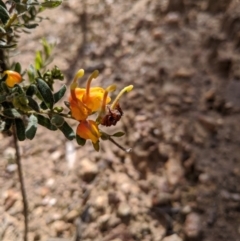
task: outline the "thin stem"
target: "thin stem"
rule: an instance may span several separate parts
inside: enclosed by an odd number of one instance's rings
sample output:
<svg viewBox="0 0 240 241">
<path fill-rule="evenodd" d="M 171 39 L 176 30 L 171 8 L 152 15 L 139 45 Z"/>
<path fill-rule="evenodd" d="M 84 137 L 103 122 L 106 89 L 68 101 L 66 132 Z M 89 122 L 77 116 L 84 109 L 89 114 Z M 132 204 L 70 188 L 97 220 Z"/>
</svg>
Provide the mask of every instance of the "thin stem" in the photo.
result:
<svg viewBox="0 0 240 241">
<path fill-rule="evenodd" d="M 23 206 L 24 224 L 24 239 L 22 240 L 27 241 L 28 239 L 27 235 L 28 233 L 28 205 L 26 193 L 25 189 L 23 176 L 21 162 L 21 158 L 18 141 L 17 137 L 16 128 L 14 124 L 13 126 L 13 130 L 14 144 L 16 152 L 16 161 L 18 169 L 18 173 L 21 189 L 21 193 L 23 200 Z"/>
<path fill-rule="evenodd" d="M 122 150 L 128 153 L 132 152 L 132 148 L 125 149 L 124 147 L 123 147 L 113 139 L 113 138 L 109 136 L 108 139 L 114 144 Z"/>
<path fill-rule="evenodd" d="M 5 26 L 5 30 L 6 29 L 10 28 L 12 24 L 17 18 L 18 17 L 16 13 L 14 14 L 13 15 L 7 22 Z"/>
</svg>

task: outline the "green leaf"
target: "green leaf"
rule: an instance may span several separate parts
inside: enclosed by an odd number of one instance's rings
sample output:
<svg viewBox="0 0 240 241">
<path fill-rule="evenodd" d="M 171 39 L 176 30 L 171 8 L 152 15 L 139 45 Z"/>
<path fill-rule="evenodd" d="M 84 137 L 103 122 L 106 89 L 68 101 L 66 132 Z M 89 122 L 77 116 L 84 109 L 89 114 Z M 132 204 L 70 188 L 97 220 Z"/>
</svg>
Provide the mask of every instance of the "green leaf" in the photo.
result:
<svg viewBox="0 0 240 241">
<path fill-rule="evenodd" d="M 64 101 L 65 106 L 70 109 L 70 103 L 68 101 Z"/>
<path fill-rule="evenodd" d="M 4 92 L 8 94 L 9 92 L 10 94 L 10 91 L 8 87 L 9 86 L 7 86 L 5 81 L 1 81 L 1 89 L 3 92 L 4 94 Z M 6 76 L 7 79 L 7 75 L 6 74 L 3 78 Z"/>
<path fill-rule="evenodd" d="M 37 87 L 42 97 L 44 102 L 48 108 L 52 109 L 54 104 L 54 97 L 50 88 L 47 83 L 43 80 L 39 78 L 36 79 L 37 85 Z"/>
<path fill-rule="evenodd" d="M 41 51 L 36 51 L 35 62 L 35 67 L 38 71 L 39 70 L 43 67 L 43 62 L 42 55 Z"/>
<path fill-rule="evenodd" d="M 67 89 L 66 85 L 64 85 L 59 89 L 60 90 L 55 93 L 54 94 L 54 102 L 57 103 L 64 95 Z"/>
<path fill-rule="evenodd" d="M 37 92 L 37 89 L 36 85 L 33 84 L 29 85 L 29 86 L 26 92 L 27 97 L 28 96 L 32 96 L 31 97 Z"/>
<path fill-rule="evenodd" d="M 21 66 L 19 62 L 17 62 L 14 67 L 14 70 L 20 74 L 21 74 Z"/>
<path fill-rule="evenodd" d="M 20 119 L 15 119 L 16 131 L 17 137 L 19 141 L 24 141 L 26 137 L 25 134 L 25 126 L 22 120 Z"/>
<path fill-rule="evenodd" d="M 16 44 L 17 43 L 7 44 L 2 41 L 0 41 L 0 48 L 4 49 L 16 47 L 18 45 Z"/>
<path fill-rule="evenodd" d="M 79 135 L 76 135 L 76 138 L 78 145 L 84 146 L 86 142 L 86 139 L 81 138 Z"/>
<path fill-rule="evenodd" d="M 65 121 L 63 117 L 57 114 L 54 114 L 51 119 L 51 123 L 57 127 L 61 127 L 63 125 Z"/>
<path fill-rule="evenodd" d="M 7 101 L 6 100 L 6 96 L 2 95 L 0 95 L 0 103 Z"/>
<path fill-rule="evenodd" d="M 28 100 L 28 105 L 29 107 L 37 112 L 41 111 L 40 110 L 38 103 L 30 96 L 26 96 Z"/>
<path fill-rule="evenodd" d="M 0 27 L 0 33 L 6 34 L 6 30 L 1 26 Z"/>
<path fill-rule="evenodd" d="M 3 8 L 7 9 L 6 5 L 5 4 L 2 0 L 0 0 L 0 4 Z"/>
<path fill-rule="evenodd" d="M 40 108 L 44 110 L 48 109 L 48 108 L 44 102 L 42 102 L 41 101 Z"/>
<path fill-rule="evenodd" d="M 99 141 L 95 143 L 92 142 L 92 144 L 94 148 L 97 152 L 100 150 Z"/>
<path fill-rule="evenodd" d="M 4 7 L 1 3 L 0 5 L 0 19 L 4 25 L 5 24 L 6 24 L 8 20 L 10 17 L 9 13 L 6 8 L 6 6 Z"/>
<path fill-rule="evenodd" d="M 114 134 L 110 136 L 117 137 L 121 137 L 126 134 L 123 132 L 116 132 L 118 133 L 114 133 Z"/>
<path fill-rule="evenodd" d="M 33 29 L 37 27 L 38 26 L 40 25 L 36 23 L 31 23 L 33 24 L 24 24 L 24 27 L 28 29 Z"/>
<path fill-rule="evenodd" d="M 0 120 L 0 132 L 4 131 L 6 124 L 6 122 L 2 120 Z"/>
<path fill-rule="evenodd" d="M 41 6 L 45 8 L 54 8 L 59 6 L 60 4 L 61 6 L 62 0 L 57 0 L 59 1 L 47 1 L 43 3 L 41 3 Z"/>
<path fill-rule="evenodd" d="M 32 114 L 29 118 L 29 120 L 25 133 L 27 138 L 31 140 L 33 139 L 35 135 L 37 130 L 38 120 L 36 116 Z"/>
<path fill-rule="evenodd" d="M 14 120 L 8 119 L 4 120 L 0 119 L 0 132 L 8 132 L 10 129 L 12 125 L 13 121 Z"/>
<path fill-rule="evenodd" d="M 4 116 L 5 116 L 12 119 L 19 118 L 23 117 L 21 115 L 16 109 L 12 108 L 10 109 L 6 109 L 2 111 L 4 112 L 2 112 Z"/>
<path fill-rule="evenodd" d="M 33 66 L 31 65 L 30 65 L 27 71 L 28 77 L 31 83 L 33 83 L 35 79 L 35 74 L 36 72 Z"/>
<path fill-rule="evenodd" d="M 46 39 L 44 37 L 41 42 L 43 47 L 44 53 L 46 57 L 47 60 L 50 56 L 53 48 L 53 45 L 48 43 Z M 46 63 L 45 65 L 47 65 Z"/>
<path fill-rule="evenodd" d="M 58 128 L 63 132 L 63 133 L 68 140 L 73 140 L 75 138 L 75 134 L 73 130 L 66 121 L 65 121 L 63 125 Z"/>
<path fill-rule="evenodd" d="M 55 131 L 57 130 L 57 127 L 52 124 L 51 125 L 50 119 L 47 118 L 41 115 L 37 115 L 38 123 L 39 124 L 45 127 L 50 130 Z"/>
<path fill-rule="evenodd" d="M 100 138 L 105 141 L 105 140 L 109 140 L 109 136 L 110 137 L 107 133 L 101 131 L 101 137 Z"/>
</svg>

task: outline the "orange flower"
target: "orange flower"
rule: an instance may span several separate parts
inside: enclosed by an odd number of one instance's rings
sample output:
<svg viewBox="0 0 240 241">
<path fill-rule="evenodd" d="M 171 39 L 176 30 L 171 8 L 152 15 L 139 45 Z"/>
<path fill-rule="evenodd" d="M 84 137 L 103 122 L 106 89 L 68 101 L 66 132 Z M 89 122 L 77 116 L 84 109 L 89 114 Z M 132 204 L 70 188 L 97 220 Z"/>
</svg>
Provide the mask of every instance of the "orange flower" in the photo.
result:
<svg viewBox="0 0 240 241">
<path fill-rule="evenodd" d="M 101 108 L 103 98 L 105 91 L 102 87 L 90 87 L 91 83 L 93 79 L 97 78 L 98 74 L 98 71 L 94 71 L 90 76 L 87 82 L 86 90 L 85 88 L 78 88 L 77 81 L 77 79 L 82 77 L 84 74 L 84 70 L 80 69 L 75 76 L 75 77 L 71 85 L 71 94 L 69 99 L 71 112 L 73 117 L 77 120 L 81 121 L 82 120 L 86 120 L 88 116 L 97 111 Z M 106 103 L 108 103 L 112 100 L 108 97 L 106 101 Z"/>
<path fill-rule="evenodd" d="M 72 117 L 75 119 L 79 121 L 86 120 L 89 115 L 91 114 L 91 110 L 86 107 L 81 101 L 71 96 L 70 95 L 69 100 L 71 112 Z"/>
<path fill-rule="evenodd" d="M 80 122 L 77 128 L 77 135 L 78 135 L 85 140 L 90 139 L 94 144 L 97 143 L 101 135 L 99 131 L 98 126 L 95 121 L 91 120 L 85 120 Z"/>
<path fill-rule="evenodd" d="M 21 76 L 18 72 L 10 70 L 7 70 L 2 73 L 5 75 L 7 75 L 6 83 L 8 87 L 12 87 L 10 88 L 14 87 L 14 85 L 21 82 L 22 81 L 22 77 Z"/>
</svg>

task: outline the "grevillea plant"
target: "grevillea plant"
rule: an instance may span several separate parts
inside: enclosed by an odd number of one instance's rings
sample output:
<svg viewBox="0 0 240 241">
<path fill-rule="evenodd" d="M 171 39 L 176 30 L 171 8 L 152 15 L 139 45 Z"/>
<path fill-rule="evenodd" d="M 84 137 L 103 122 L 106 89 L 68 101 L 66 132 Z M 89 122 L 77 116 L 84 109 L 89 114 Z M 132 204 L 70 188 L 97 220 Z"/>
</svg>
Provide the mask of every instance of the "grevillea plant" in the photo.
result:
<svg viewBox="0 0 240 241">
<path fill-rule="evenodd" d="M 54 7 L 59 5 L 62 1 L 45 1 L 41 3 L 36 1 L 7 1 L 7 4 L 0 0 L 0 7 L 1 27 L 2 33 L 0 41 L 0 47 L 5 59 L 1 70 L 0 89 L 0 131 L 10 134 L 13 124 L 16 128 L 16 133 L 19 141 L 24 141 L 26 138 L 32 140 L 35 136 L 38 126 L 41 125 L 53 132 L 59 130 L 70 140 L 76 139 L 78 145 L 84 145 L 87 139 L 91 140 L 94 148 L 99 151 L 99 140 L 110 140 L 119 146 L 112 138 L 123 136 L 124 132 L 117 132 L 111 136 L 100 130 L 100 126 L 108 126 L 116 125 L 123 113 L 119 103 L 119 99 L 125 92 L 129 92 L 133 87 L 132 85 L 125 87 L 112 102 L 109 93 L 115 91 L 116 86 L 112 85 L 106 88 L 98 87 L 91 87 L 92 80 L 96 79 L 99 73 L 96 69 L 88 79 L 85 88 L 79 87 L 77 82 L 84 74 L 84 70 L 80 69 L 76 74 L 69 88 L 69 99 L 65 102 L 65 106 L 59 105 L 59 101 L 63 98 L 68 89 L 64 84 L 57 92 L 54 88 L 54 82 L 57 80 L 63 80 L 64 76 L 57 66 L 47 71 L 46 66 L 50 62 L 52 46 L 44 40 L 42 42 L 43 50 L 36 52 L 35 63 L 31 65 L 28 70 L 21 71 L 21 63 L 15 63 L 9 64 L 8 55 L 4 50 L 17 47 L 17 38 L 19 38 L 19 29 L 24 30 L 37 27 L 37 14 L 42 11 L 47 7 Z M 67 118 L 75 119 L 79 123 L 75 132 L 67 122 Z M 15 34 L 17 30 L 18 34 Z"/>
<path fill-rule="evenodd" d="M 65 85 L 56 90 L 54 82 L 63 80 L 64 76 L 60 69 L 56 66 L 47 70 L 47 65 L 53 61 L 51 54 L 53 46 L 43 39 L 42 44 L 43 50 L 35 52 L 35 63 L 29 63 L 29 69 L 23 70 L 20 63 L 10 62 L 9 53 L 17 50 L 17 44 L 22 32 L 28 32 L 37 27 L 43 19 L 37 15 L 47 8 L 53 8 L 59 6 L 63 0 L 50 1 L 52 0 L 12 0 L 4 1 L 0 0 L 0 132 L 4 133 L 4 137 L 13 135 L 16 152 L 16 161 L 18 168 L 19 180 L 21 184 L 21 192 L 23 199 L 23 211 L 25 228 L 23 240 L 27 241 L 28 225 L 28 207 L 21 166 L 21 157 L 19 152 L 18 141 L 24 141 L 26 138 L 31 140 L 35 137 L 39 124 L 51 131 L 61 131 L 68 140 L 75 140 L 80 145 L 84 145 L 88 139 L 91 141 L 96 151 L 99 151 L 99 146 L 100 140 L 109 140 L 128 153 L 131 149 L 125 149 L 118 144 L 113 138 L 123 136 L 124 132 L 118 132 L 112 135 L 107 134 L 101 130 L 101 126 L 109 127 L 116 125 L 123 115 L 123 111 L 120 106 L 119 100 L 123 94 L 132 90 L 133 86 L 130 85 L 122 89 L 113 101 L 109 95 L 116 89 L 116 85 L 111 85 L 105 88 L 101 87 L 92 87 L 92 81 L 98 77 L 99 72 L 96 70 L 90 75 L 84 88 L 78 86 L 78 79 L 84 76 L 84 69 L 79 69 L 69 87 Z M 75 120 L 78 124 L 75 131 L 68 122 L 69 118 Z M 68 95 L 65 102 L 60 101 L 66 94 Z"/>
</svg>

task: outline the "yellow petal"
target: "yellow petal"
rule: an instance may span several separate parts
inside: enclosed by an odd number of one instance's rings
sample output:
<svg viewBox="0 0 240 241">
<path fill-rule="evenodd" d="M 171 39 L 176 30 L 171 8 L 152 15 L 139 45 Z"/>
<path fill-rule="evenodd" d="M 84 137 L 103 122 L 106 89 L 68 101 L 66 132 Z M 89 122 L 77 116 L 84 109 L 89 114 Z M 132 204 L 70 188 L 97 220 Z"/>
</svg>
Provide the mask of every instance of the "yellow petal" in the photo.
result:
<svg viewBox="0 0 240 241">
<path fill-rule="evenodd" d="M 82 99 L 84 104 L 90 109 L 94 112 L 100 110 L 102 103 L 103 98 L 105 91 L 103 88 L 99 87 L 93 87 L 91 88 L 90 89 L 90 93 L 88 97 L 84 94 Z M 111 100 L 110 96 L 109 98 L 108 96 L 106 103 L 109 103 Z"/>
</svg>

